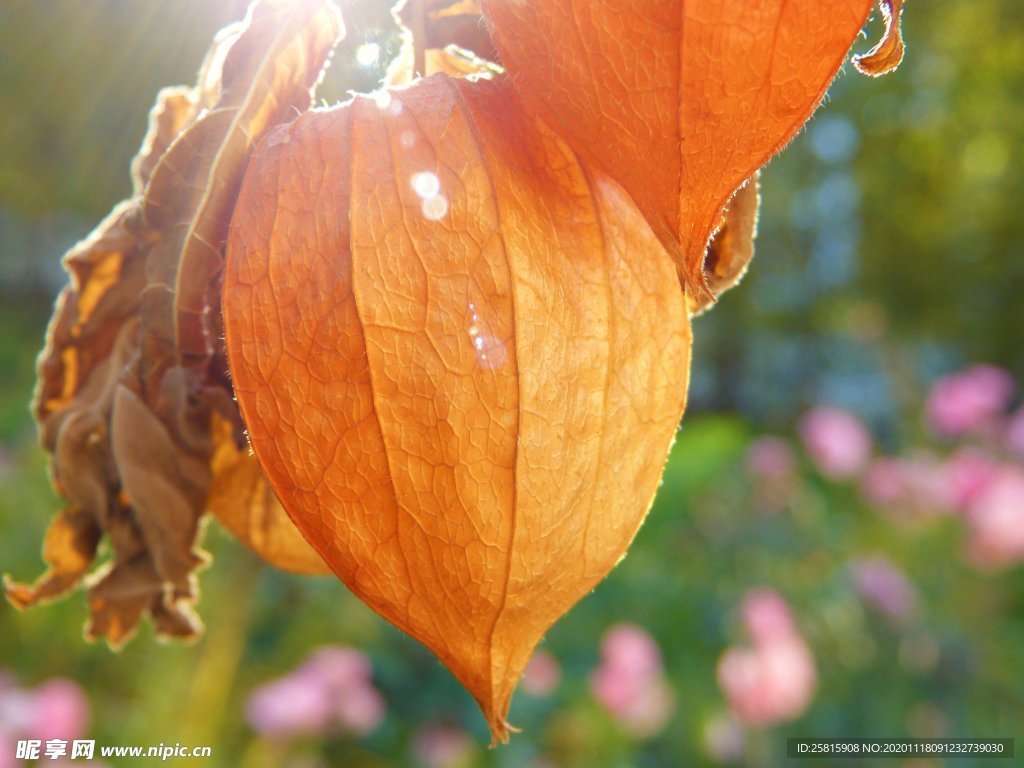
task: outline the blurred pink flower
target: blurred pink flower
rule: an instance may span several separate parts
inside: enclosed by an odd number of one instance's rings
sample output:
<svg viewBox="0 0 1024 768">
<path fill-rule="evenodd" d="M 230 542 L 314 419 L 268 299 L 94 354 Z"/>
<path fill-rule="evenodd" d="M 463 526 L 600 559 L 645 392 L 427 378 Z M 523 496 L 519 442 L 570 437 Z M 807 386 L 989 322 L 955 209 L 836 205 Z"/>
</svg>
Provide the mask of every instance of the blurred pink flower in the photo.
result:
<svg viewBox="0 0 1024 768">
<path fill-rule="evenodd" d="M 622 623 L 614 626 L 605 633 L 601 645 L 602 660 L 606 668 L 621 670 L 637 680 L 659 676 L 662 672 L 662 663 L 660 650 L 652 637 L 643 628 L 632 624 Z"/>
<path fill-rule="evenodd" d="M 665 726 L 674 708 L 674 697 L 671 689 L 664 677 L 660 651 L 652 637 L 640 627 L 628 624 L 618 624 L 605 633 L 601 646 L 601 663 L 590 679 L 591 690 L 598 702 L 634 736 L 643 737 L 655 734 Z"/>
<path fill-rule="evenodd" d="M 1021 457 L 1024 457 L 1024 407 L 1022 407 L 1012 416 L 1007 426 L 1005 437 L 1006 446 L 1009 451 Z"/>
<path fill-rule="evenodd" d="M 315 679 L 327 689 L 335 720 L 344 730 L 363 735 L 373 730 L 385 716 L 385 705 L 382 695 L 371 685 L 372 667 L 366 655 L 354 649 L 342 647 L 329 647 L 317 650 L 295 673 L 301 677 Z"/>
<path fill-rule="evenodd" d="M 773 436 L 765 436 L 756 440 L 749 446 L 746 456 L 746 467 L 749 473 L 757 477 L 768 479 L 783 479 L 792 475 L 796 468 L 796 462 L 791 448 L 788 442 L 781 438 Z"/>
<path fill-rule="evenodd" d="M 88 699 L 80 687 L 71 680 L 56 678 L 44 681 L 34 689 L 18 688 L 14 677 L 4 670 L 0 670 L 0 768 L 8 768 L 22 763 L 15 759 L 17 741 L 27 739 L 45 741 L 51 739 L 60 739 L 70 741 L 84 737 L 88 728 L 90 713 Z"/>
<path fill-rule="evenodd" d="M 774 590 L 767 588 L 754 588 L 745 595 L 741 609 L 744 626 L 754 645 L 763 645 L 775 642 L 784 642 L 798 636 L 792 613 L 787 603 Z"/>
<path fill-rule="evenodd" d="M 384 718 L 386 710 L 383 698 L 379 692 L 371 686 L 367 685 L 353 688 L 337 695 L 334 700 L 334 714 L 337 722 L 343 730 L 360 735 L 364 735 L 374 730 Z"/>
<path fill-rule="evenodd" d="M 13 686 L 0 690 L 0 733 L 17 734 L 23 739 L 33 723 L 34 719 L 33 695 L 31 691 L 26 690 Z"/>
<path fill-rule="evenodd" d="M 907 457 L 876 459 L 870 463 L 861 478 L 860 489 L 865 498 L 873 504 L 892 512 L 910 513 L 923 516 L 949 514 L 954 510 L 958 492 L 954 485 L 954 478 L 947 465 L 931 454 L 920 452 Z"/>
<path fill-rule="evenodd" d="M 4 730 L 0 729 L 0 768 L 16 768 L 21 761 L 16 759 L 16 739 L 6 734 Z"/>
<path fill-rule="evenodd" d="M 819 406 L 805 414 L 799 423 L 799 433 L 809 455 L 821 473 L 833 479 L 846 479 L 858 474 L 868 461 L 872 448 L 871 438 L 865 425 L 856 417 L 847 411 L 833 407 Z"/>
<path fill-rule="evenodd" d="M 854 588 L 860 598 L 867 605 L 895 622 L 903 622 L 913 615 L 917 606 L 917 596 L 916 591 L 902 570 L 886 557 L 879 556 L 856 559 L 851 565 L 851 572 Z"/>
<path fill-rule="evenodd" d="M 44 681 L 32 692 L 31 719 L 27 731 L 27 738 L 40 740 L 57 739 L 71 741 L 82 737 L 87 733 L 90 715 L 88 699 L 80 687 L 72 681 L 60 678 Z"/>
<path fill-rule="evenodd" d="M 776 510 L 786 507 L 792 497 L 797 477 L 797 463 L 789 443 L 779 437 L 765 436 L 756 440 L 749 446 L 746 456 L 746 470 L 755 480 L 754 496 L 762 508 L 769 510 Z"/>
<path fill-rule="evenodd" d="M 741 721 L 753 725 L 769 725 L 788 721 L 800 715 L 811 701 L 816 685 L 816 673 L 811 653 L 796 627 L 789 607 L 776 592 L 766 589 L 756 589 L 747 594 L 742 609 L 744 624 L 752 642 L 751 647 L 734 647 L 727 649 L 719 660 L 718 675 L 719 684 L 732 710 Z"/>
<path fill-rule="evenodd" d="M 248 722 L 255 731 L 268 737 L 289 737 L 301 735 L 319 735 L 326 732 L 331 722 L 332 708 L 328 688 L 314 679 L 293 674 L 282 677 L 259 686 L 249 697 L 246 711 Z"/>
<path fill-rule="evenodd" d="M 559 663 L 552 654 L 542 650 L 535 652 L 525 668 L 521 684 L 524 690 L 537 697 L 549 696 L 554 690 L 559 682 L 561 673 Z"/>
<path fill-rule="evenodd" d="M 882 457 L 874 460 L 869 464 L 862 477 L 860 487 L 865 498 L 876 506 L 891 506 L 904 499 L 906 493 L 902 463 L 900 459 Z"/>
<path fill-rule="evenodd" d="M 330 687 L 339 689 L 371 683 L 372 667 L 368 658 L 363 652 L 348 647 L 332 646 L 316 649 L 297 670 L 302 673 L 318 676 Z"/>
<path fill-rule="evenodd" d="M 978 365 L 940 378 L 935 381 L 928 396 L 926 407 L 927 421 L 932 430 L 941 436 L 954 437 L 969 432 L 981 430 L 992 425 L 999 414 L 1008 404 L 1013 394 L 1014 386 L 1012 378 L 1005 370 L 990 365 Z"/>
<path fill-rule="evenodd" d="M 946 465 L 937 456 L 924 452 L 917 452 L 903 460 L 904 476 L 910 497 L 918 511 L 928 514 L 947 514 L 953 512 L 955 507 L 955 493 L 951 476 Z"/>
<path fill-rule="evenodd" d="M 468 765 L 471 761 L 474 750 L 474 744 L 471 738 L 462 730 L 456 726 L 444 724 L 434 724 L 417 729 L 412 738 L 412 750 L 417 763 L 425 768 L 457 768 Z"/>
<path fill-rule="evenodd" d="M 69 741 L 83 737 L 87 733 L 90 716 L 88 699 L 80 687 L 73 681 L 62 678 L 54 678 L 44 681 L 34 689 L 24 689 L 15 685 L 13 677 L 4 674 L 0 683 L 0 732 L 21 739 L 61 739 Z"/>
<path fill-rule="evenodd" d="M 946 468 L 952 505 L 957 511 L 963 511 L 988 487 L 998 474 L 1000 465 L 990 456 L 975 448 L 965 447 L 953 454 L 946 462 Z"/>
<path fill-rule="evenodd" d="M 301 735 L 324 735 L 333 728 L 361 735 L 372 731 L 384 717 L 385 705 L 382 697 L 372 684 L 370 662 L 363 652 L 343 647 L 330 647 L 317 650 L 300 666 L 289 674 L 260 686 L 250 695 L 247 707 L 247 719 L 254 730 L 266 736 L 286 738 Z"/>
<path fill-rule="evenodd" d="M 972 501 L 965 514 L 968 528 L 968 553 L 973 562 L 981 567 L 990 568 L 1004 567 L 1024 559 L 1024 470 L 1016 466 L 1007 466 L 1002 469 L 983 492 Z"/>
<path fill-rule="evenodd" d="M 816 675 L 811 655 L 803 643 L 774 643 L 757 649 L 729 648 L 719 661 L 718 672 L 719 682 L 731 708 L 740 719 L 749 725 L 773 725 L 791 720 L 802 714 L 811 700 L 816 683 Z"/>
</svg>

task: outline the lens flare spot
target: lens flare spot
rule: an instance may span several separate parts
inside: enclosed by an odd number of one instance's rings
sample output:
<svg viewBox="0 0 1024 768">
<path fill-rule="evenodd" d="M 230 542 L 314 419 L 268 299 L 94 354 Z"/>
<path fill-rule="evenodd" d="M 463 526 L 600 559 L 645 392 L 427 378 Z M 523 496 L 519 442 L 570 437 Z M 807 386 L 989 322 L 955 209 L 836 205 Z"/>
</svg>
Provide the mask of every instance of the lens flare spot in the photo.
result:
<svg viewBox="0 0 1024 768">
<path fill-rule="evenodd" d="M 426 200 L 434 197 L 438 195 L 440 191 L 440 181 L 434 173 L 430 172 L 421 172 L 414 174 L 411 178 L 411 184 L 413 189 L 421 199 Z"/>
<path fill-rule="evenodd" d="M 375 43 L 369 42 L 359 46 L 356 52 L 356 58 L 358 63 L 364 67 L 371 67 L 376 65 L 379 61 L 381 50 L 379 45 Z"/>
<path fill-rule="evenodd" d="M 447 199 L 442 195 L 438 194 L 422 200 L 421 209 L 425 218 L 431 221 L 437 221 L 443 218 L 447 215 L 449 206 Z"/>
</svg>

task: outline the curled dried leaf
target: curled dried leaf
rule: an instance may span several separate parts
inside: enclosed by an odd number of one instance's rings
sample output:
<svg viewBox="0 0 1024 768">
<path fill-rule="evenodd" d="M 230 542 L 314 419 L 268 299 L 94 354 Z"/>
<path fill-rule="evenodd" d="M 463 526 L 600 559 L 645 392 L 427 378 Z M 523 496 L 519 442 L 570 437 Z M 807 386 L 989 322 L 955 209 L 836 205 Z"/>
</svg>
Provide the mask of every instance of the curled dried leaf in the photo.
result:
<svg viewBox="0 0 1024 768">
<path fill-rule="evenodd" d="M 157 570 L 152 560 L 144 556 L 132 558 L 118 558 L 116 562 L 105 567 L 89 579 L 88 598 L 90 617 L 85 633 L 89 640 L 104 638 L 113 650 L 120 649 L 134 634 L 142 618 L 147 615 L 152 618 L 156 630 L 161 636 L 188 639 L 197 637 L 202 630 L 202 625 L 191 606 L 199 598 L 195 577 L 190 575 L 185 589 L 171 589 Z"/>
<path fill-rule="evenodd" d="M 20 584 L 5 576 L 4 585 L 8 599 L 20 609 L 61 596 L 79 583 L 93 563 L 102 532 L 94 517 L 77 510 L 63 510 L 51 522 L 45 537 L 43 557 L 50 568 L 33 586 Z"/>
<path fill-rule="evenodd" d="M 61 594 L 87 579 L 92 618 L 86 633 L 118 647 L 133 634 L 142 616 L 151 615 L 160 634 L 191 637 L 202 628 L 190 605 L 199 597 L 194 571 L 207 560 L 197 544 L 209 489 L 226 464 L 213 461 L 216 438 L 211 432 L 215 416 L 232 423 L 240 435 L 240 417 L 231 398 L 223 349 L 219 340 L 219 266 L 234 196 L 250 147 L 268 127 L 309 106 L 311 91 L 341 31 L 340 17 L 330 0 L 257 0 L 242 23 L 230 25 L 217 36 L 193 88 L 168 88 L 159 94 L 142 147 L 131 165 L 136 196 L 118 205 L 96 230 L 67 254 L 64 261 L 71 278 L 57 302 L 40 359 L 33 406 L 44 446 L 51 453 L 53 482 L 68 504 L 48 530 L 43 552 L 49 570 L 32 586 L 4 578 L 8 598 L 21 609 Z M 88 575 L 101 537 L 108 537 L 114 557 L 96 572 Z M 181 307 L 194 324 L 187 344 L 180 343 L 175 318 Z M 291 525 L 277 506 L 264 506 L 264 526 Z M 228 501 L 218 496 L 219 510 L 226 515 Z M 237 502 L 253 508 L 249 498 Z"/>
<path fill-rule="evenodd" d="M 252 5 L 240 29 L 232 31 L 225 39 L 233 41 L 221 57 L 219 43 L 202 74 L 200 89 L 218 92 L 213 107 L 177 138 L 160 159 L 144 194 L 144 215 L 147 225 L 162 234 L 148 255 L 149 290 L 173 294 L 173 315 L 167 316 L 162 298 L 143 308 L 144 332 L 167 337 L 169 323 L 176 354 L 188 364 L 204 365 L 213 353 L 214 341 L 211 334 L 211 287 L 222 269 L 222 249 L 237 190 L 251 146 L 269 127 L 286 121 L 310 106 L 312 89 L 321 77 L 323 66 L 344 30 L 340 15 L 331 0 L 263 0 Z M 215 64 L 221 58 L 219 78 Z"/>
<path fill-rule="evenodd" d="M 711 292 L 716 298 L 739 282 L 745 274 L 754 253 L 754 240 L 756 236 L 758 214 L 760 206 L 759 177 L 758 172 L 734 194 L 723 213 L 722 220 L 709 245 L 704 265 L 705 279 Z M 687 294 L 688 304 L 691 315 L 702 313 L 713 304 L 708 300 L 699 301 Z"/>
<path fill-rule="evenodd" d="M 57 424 L 51 424 L 51 417 L 61 418 L 76 400 L 89 400 L 78 396 L 90 380 L 95 368 L 108 359 L 124 324 L 138 312 L 138 297 L 145 283 L 143 256 L 146 247 L 145 238 L 139 231 L 140 211 L 139 200 L 133 198 L 118 205 L 90 235 L 71 249 L 64 258 L 65 269 L 70 273 L 70 282 L 59 295 L 47 333 L 46 346 L 39 358 L 37 386 L 33 398 L 32 409 L 41 428 L 44 446 L 52 451 L 56 440 Z"/>
<path fill-rule="evenodd" d="M 904 0 L 879 0 L 878 4 L 884 20 L 885 28 L 882 38 L 869 52 L 852 57 L 852 62 L 859 72 L 868 76 L 877 77 L 895 70 L 902 61 L 904 54 L 904 44 L 901 20 Z"/>
<path fill-rule="evenodd" d="M 135 351 L 138 321 L 131 318 L 120 326 L 114 347 L 80 378 L 75 347 L 64 348 L 65 355 L 41 355 L 39 386 L 37 390 L 36 408 L 44 447 L 52 454 L 51 470 L 56 488 L 67 501 L 68 506 L 48 529 L 42 551 L 49 570 L 31 587 L 5 578 L 5 589 L 9 600 L 22 609 L 41 601 L 57 597 L 77 585 L 91 563 L 101 534 L 109 529 L 111 520 L 121 502 L 118 492 L 117 475 L 110 448 L 109 423 L 118 380 Z M 50 327 L 50 346 L 62 336 L 55 331 L 62 329 L 76 302 L 75 292 L 65 289 Z M 77 387 L 67 398 L 55 401 L 45 395 L 55 384 Z M 71 362 L 61 368 L 48 364 L 62 357 Z M 48 370 L 63 377 L 44 378 L 43 373 Z M 88 554 L 88 563 L 80 562 Z"/>
<path fill-rule="evenodd" d="M 189 575 L 205 559 L 192 549 L 198 531 L 199 515 L 194 511 L 201 508 L 210 479 L 209 463 L 181 447 L 161 421 L 136 393 L 123 384 L 119 384 L 116 391 L 110 423 L 112 456 L 117 468 L 124 499 L 133 511 L 146 550 L 151 553 L 156 572 L 171 589 L 187 593 Z"/>
<path fill-rule="evenodd" d="M 189 125 L 194 121 L 200 108 L 197 89 L 183 86 L 175 86 L 162 89 L 158 94 L 156 102 L 149 114 L 149 129 L 143 141 L 142 148 L 132 161 L 131 166 L 134 194 L 141 195 L 144 191 L 154 168 L 174 139 Z"/>
</svg>

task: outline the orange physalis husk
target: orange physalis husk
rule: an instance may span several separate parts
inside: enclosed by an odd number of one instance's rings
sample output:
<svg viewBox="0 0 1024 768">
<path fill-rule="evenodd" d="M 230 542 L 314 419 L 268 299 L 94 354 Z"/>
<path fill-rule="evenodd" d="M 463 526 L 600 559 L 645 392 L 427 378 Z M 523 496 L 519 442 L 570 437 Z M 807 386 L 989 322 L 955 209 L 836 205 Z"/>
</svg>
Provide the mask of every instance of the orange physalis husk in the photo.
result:
<svg viewBox="0 0 1024 768">
<path fill-rule="evenodd" d="M 622 184 L 676 260 L 679 275 L 701 304 L 712 298 L 702 271 L 707 243 L 734 191 L 794 136 L 820 102 L 867 17 L 874 0 L 767 0 L 759 3 L 734 0 L 609 0 L 587 3 L 570 0 L 549 0 L 541 4 L 510 0 L 482 0 L 498 53 L 527 105 L 586 157 Z"/>
<path fill-rule="evenodd" d="M 223 294 L 225 329 L 235 389 L 256 455 L 291 517 L 341 579 L 376 611 L 432 649 L 478 700 L 496 740 L 506 740 L 508 703 L 533 649 L 549 626 L 592 589 L 622 557 L 648 510 L 683 408 L 689 365 L 690 326 L 671 260 L 621 187 L 580 158 L 544 124 L 524 114 L 506 77 L 473 83 L 438 75 L 381 99 L 360 98 L 338 109 L 310 113 L 270 133 L 252 157 L 231 225 Z"/>
</svg>

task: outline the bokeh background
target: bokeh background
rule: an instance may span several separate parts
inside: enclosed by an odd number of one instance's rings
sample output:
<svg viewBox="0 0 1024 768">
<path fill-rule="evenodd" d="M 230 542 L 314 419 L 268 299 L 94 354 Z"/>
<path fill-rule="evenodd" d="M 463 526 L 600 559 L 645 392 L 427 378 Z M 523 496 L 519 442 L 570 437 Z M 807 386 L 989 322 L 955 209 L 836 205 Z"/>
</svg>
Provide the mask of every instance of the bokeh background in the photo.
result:
<svg viewBox="0 0 1024 768">
<path fill-rule="evenodd" d="M 148 627 L 119 655 L 81 640 L 87 610 L 81 595 L 22 615 L 0 603 L 0 766 L 15 765 L 13 740 L 33 736 L 95 739 L 99 745 L 209 744 L 213 756 L 181 763 L 220 766 L 631 767 L 782 764 L 786 736 L 1015 737 L 1024 751 L 1024 247 L 1024 5 L 1017 0 L 911 0 L 904 16 L 909 58 L 897 73 L 873 82 L 845 67 L 817 118 L 765 172 L 758 252 L 748 278 L 695 324 L 692 399 L 653 510 L 628 557 L 596 591 L 551 630 L 513 703 L 511 721 L 524 730 L 507 746 L 490 752 L 483 720 L 466 694 L 428 652 L 374 616 L 333 579 L 296 577 L 270 570 L 211 523 L 206 542 L 216 561 L 201 577 L 206 636 L 195 645 L 160 644 Z M 42 533 L 56 505 L 27 407 L 50 304 L 64 280 L 58 257 L 129 191 L 128 164 L 142 137 L 150 104 L 160 86 L 190 82 L 215 29 L 245 13 L 242 0 L 3 0 L 0 20 L 0 570 L 26 580 L 39 574 Z M 320 94 L 329 103 L 374 86 L 397 40 L 383 0 L 346 1 L 349 35 Z M 908 768 L 941 765 L 939 760 L 907 759 Z"/>
</svg>

